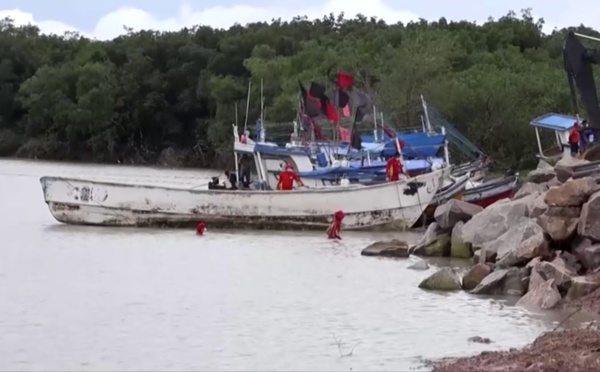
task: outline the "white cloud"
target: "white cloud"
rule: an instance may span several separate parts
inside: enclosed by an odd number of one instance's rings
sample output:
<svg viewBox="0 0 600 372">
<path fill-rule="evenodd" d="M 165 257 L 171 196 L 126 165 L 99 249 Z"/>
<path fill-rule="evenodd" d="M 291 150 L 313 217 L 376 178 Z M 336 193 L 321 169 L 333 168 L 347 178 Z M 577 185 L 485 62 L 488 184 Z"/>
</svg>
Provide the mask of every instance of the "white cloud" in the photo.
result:
<svg viewBox="0 0 600 372">
<path fill-rule="evenodd" d="M 265 7 L 258 7 L 246 5 L 235 5 L 230 7 L 218 6 L 195 11 L 187 4 L 181 5 L 177 17 L 160 18 L 141 9 L 129 7 L 122 7 L 100 18 L 92 30 L 78 30 L 74 27 L 57 21 L 49 20 L 35 20 L 33 15 L 17 9 L 0 11 L 0 18 L 10 17 L 14 19 L 16 24 L 21 25 L 30 23 L 36 25 L 45 33 L 61 34 L 67 31 L 80 31 L 83 35 L 103 40 L 111 39 L 125 33 L 123 26 L 131 27 L 135 30 L 148 29 L 166 31 L 178 30 L 184 27 L 201 24 L 221 28 L 226 28 L 236 23 L 243 24 L 259 21 L 269 21 L 276 18 L 284 20 L 289 20 L 298 15 L 307 15 L 309 19 L 318 18 L 330 13 L 338 14 L 343 11 L 348 18 L 360 13 L 368 17 L 374 16 L 389 23 L 406 22 L 419 19 L 415 13 L 405 10 L 395 9 L 387 5 L 381 0 L 371 0 L 367 3 L 362 0 L 331 0 L 323 6 L 300 9 L 294 9 L 288 5 L 284 5 Z"/>
</svg>

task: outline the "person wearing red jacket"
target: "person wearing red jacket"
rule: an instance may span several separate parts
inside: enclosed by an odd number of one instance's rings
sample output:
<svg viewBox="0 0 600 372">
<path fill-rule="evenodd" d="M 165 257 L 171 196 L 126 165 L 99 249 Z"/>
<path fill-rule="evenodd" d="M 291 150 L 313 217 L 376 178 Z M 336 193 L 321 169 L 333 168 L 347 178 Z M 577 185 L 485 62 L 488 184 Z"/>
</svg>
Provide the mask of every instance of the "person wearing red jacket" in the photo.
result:
<svg viewBox="0 0 600 372">
<path fill-rule="evenodd" d="M 399 155 L 397 153 L 396 156 L 392 157 L 387 161 L 386 168 L 386 179 L 391 182 L 394 182 L 399 180 L 399 176 L 403 173 L 403 167 L 399 159 Z"/>
<path fill-rule="evenodd" d="M 280 172 L 279 176 L 279 180 L 277 185 L 277 189 L 280 190 L 288 191 L 293 189 L 294 182 L 297 182 L 299 186 L 304 186 L 303 182 L 297 175 L 293 169 L 293 164 L 287 163 L 284 171 Z"/>
</svg>

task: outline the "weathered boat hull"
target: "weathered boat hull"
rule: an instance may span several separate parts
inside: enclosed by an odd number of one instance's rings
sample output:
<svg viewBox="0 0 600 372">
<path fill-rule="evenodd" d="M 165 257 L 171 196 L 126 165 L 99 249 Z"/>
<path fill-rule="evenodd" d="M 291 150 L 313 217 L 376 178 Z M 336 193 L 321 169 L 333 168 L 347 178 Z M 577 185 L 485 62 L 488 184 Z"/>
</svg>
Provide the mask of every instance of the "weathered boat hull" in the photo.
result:
<svg viewBox="0 0 600 372">
<path fill-rule="evenodd" d="M 478 205 L 484 208 L 500 200 L 510 198 L 514 195 L 518 187 L 519 180 L 518 175 L 491 181 L 465 191 L 463 196 L 463 200 L 470 203 Z"/>
<path fill-rule="evenodd" d="M 433 198 L 442 182 L 442 171 L 437 171 L 404 181 L 368 186 L 333 187 L 328 189 L 281 191 L 190 190 L 49 177 L 41 177 L 45 200 L 54 218 L 60 222 L 68 224 L 115 226 L 158 226 L 181 227 L 193 225 L 200 221 L 214 227 L 245 227 L 274 229 L 301 228 L 323 228 L 329 225 L 334 211 L 343 210 L 346 216 L 343 222 L 343 229 L 400 228 L 412 226 Z"/>
</svg>

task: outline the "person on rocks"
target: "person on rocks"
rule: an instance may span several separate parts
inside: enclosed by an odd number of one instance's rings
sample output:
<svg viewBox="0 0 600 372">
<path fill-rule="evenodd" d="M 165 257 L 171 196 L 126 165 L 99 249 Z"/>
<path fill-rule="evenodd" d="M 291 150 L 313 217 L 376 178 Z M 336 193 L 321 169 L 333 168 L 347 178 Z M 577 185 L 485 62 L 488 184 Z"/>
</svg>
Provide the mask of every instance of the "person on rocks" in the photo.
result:
<svg viewBox="0 0 600 372">
<path fill-rule="evenodd" d="M 580 133 L 580 127 L 579 122 L 575 122 L 573 127 L 570 131 L 569 136 L 569 143 L 572 157 L 577 158 L 579 153 L 581 136 Z"/>
<path fill-rule="evenodd" d="M 398 181 L 400 178 L 400 174 L 403 174 L 403 167 L 400 161 L 400 156 L 397 151 L 394 156 L 388 159 L 386 166 L 386 177 L 387 181 L 392 182 Z"/>
<path fill-rule="evenodd" d="M 345 215 L 343 211 L 338 211 L 334 213 L 334 218 L 331 224 L 328 228 L 326 232 L 328 237 L 328 239 L 335 239 L 340 240 L 342 239 L 340 235 L 341 227 L 341 223 Z"/>
<path fill-rule="evenodd" d="M 303 182 L 297 175 L 294 170 L 293 164 L 287 163 L 284 170 L 280 172 L 277 187 L 278 190 L 288 191 L 293 189 L 294 182 L 298 183 L 299 186 L 304 186 Z"/>
</svg>

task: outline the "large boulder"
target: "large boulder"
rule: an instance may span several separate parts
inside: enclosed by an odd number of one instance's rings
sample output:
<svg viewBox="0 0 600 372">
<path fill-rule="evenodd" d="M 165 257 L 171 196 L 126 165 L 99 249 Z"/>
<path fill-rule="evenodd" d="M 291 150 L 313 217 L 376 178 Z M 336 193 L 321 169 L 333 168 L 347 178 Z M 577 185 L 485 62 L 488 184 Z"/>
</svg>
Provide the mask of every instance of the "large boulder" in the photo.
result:
<svg viewBox="0 0 600 372">
<path fill-rule="evenodd" d="M 472 290 L 478 286 L 484 278 L 492 272 L 492 268 L 488 265 L 484 264 L 476 264 L 463 276 L 462 283 L 462 288 L 467 291 Z"/>
<path fill-rule="evenodd" d="M 562 157 L 557 163 L 554 168 L 558 181 L 562 183 L 567 181 L 568 179 L 572 177 L 573 173 L 573 168 L 581 165 L 588 164 L 589 161 L 582 159 L 578 159 L 567 155 Z"/>
<path fill-rule="evenodd" d="M 517 224 L 510 228 L 496 240 L 486 243 L 482 249 L 486 251 L 497 252 L 496 262 L 497 268 L 506 268 L 517 265 L 526 263 L 535 257 L 549 255 L 548 243 L 545 237 L 543 229 L 532 219 L 522 217 Z"/>
<path fill-rule="evenodd" d="M 427 228 L 424 234 L 421 238 L 415 245 L 410 248 L 410 253 L 414 253 L 414 250 L 421 248 L 434 242 L 440 234 L 445 233 L 439 226 L 436 222 L 432 222 Z"/>
<path fill-rule="evenodd" d="M 527 182 L 516 192 L 512 199 L 514 200 L 519 199 L 526 196 L 534 194 L 538 195 L 544 193 L 549 188 L 545 185 L 547 184 L 537 183 Z"/>
<path fill-rule="evenodd" d="M 545 198 L 545 203 L 552 207 L 579 207 L 588 200 L 588 199 L 598 188 L 595 180 L 591 176 L 578 179 L 572 179 L 559 186 L 550 188 L 546 193 Z"/>
<path fill-rule="evenodd" d="M 434 214 L 434 217 L 440 228 L 445 229 L 451 229 L 459 222 L 466 222 L 479 212 L 483 211 L 483 208 L 477 205 L 462 201 L 462 200 L 451 199 L 451 200 L 442 205 L 437 207 Z"/>
<path fill-rule="evenodd" d="M 590 271 L 600 268 L 600 244 L 596 244 L 590 245 L 582 244 L 577 246 L 574 251 L 579 260 L 584 268 Z"/>
<path fill-rule="evenodd" d="M 542 193 L 534 198 L 529 200 L 531 201 L 527 205 L 528 216 L 531 218 L 536 218 L 540 216 L 547 211 L 548 207 L 544 200 L 545 198 L 545 193 Z"/>
<path fill-rule="evenodd" d="M 538 262 L 532 269 L 532 273 L 535 272 L 539 273 L 544 280 L 554 279 L 554 282 L 559 290 L 564 294 L 566 294 L 571 285 L 572 278 L 578 274 L 572 271 L 561 258 L 555 258 L 552 262 L 544 261 Z"/>
<path fill-rule="evenodd" d="M 362 250 L 361 255 L 366 256 L 398 257 L 404 258 L 409 257 L 409 246 L 406 242 L 395 239 L 388 241 L 378 241 L 371 244 Z"/>
<path fill-rule="evenodd" d="M 528 275 L 528 268 L 513 268 L 497 270 L 486 276 L 470 293 L 474 294 L 489 295 L 499 295 L 522 296 L 526 291 L 526 281 L 524 280 Z"/>
<path fill-rule="evenodd" d="M 590 196 L 587 202 L 582 206 L 578 229 L 578 234 L 595 242 L 600 242 L 600 192 L 596 192 Z"/>
<path fill-rule="evenodd" d="M 445 232 L 438 235 L 431 241 L 426 244 L 417 247 L 411 250 L 414 255 L 429 257 L 446 257 L 450 256 L 450 233 Z"/>
<path fill-rule="evenodd" d="M 561 241 L 569 239 L 575 232 L 580 219 L 581 207 L 549 207 L 547 211 L 538 217 L 538 223 L 554 241 Z"/>
<path fill-rule="evenodd" d="M 553 168 L 547 168 L 543 169 L 537 169 L 530 172 L 527 177 L 527 183 L 542 184 L 551 180 L 556 177 L 556 173 Z"/>
<path fill-rule="evenodd" d="M 517 301 L 517 305 L 542 309 L 546 310 L 554 308 L 561 300 L 561 295 L 557 288 L 553 279 L 545 281 L 536 287 L 529 290 L 522 298 Z"/>
<path fill-rule="evenodd" d="M 600 287 L 600 283 L 592 277 L 580 276 L 572 277 L 571 285 L 565 297 L 566 301 L 573 301 L 583 297 L 594 291 Z"/>
<path fill-rule="evenodd" d="M 470 243 L 475 250 L 482 247 L 484 243 L 492 241 L 496 239 L 511 227 L 518 223 L 519 219 L 527 215 L 527 205 L 535 198 L 534 194 L 517 200 L 510 201 L 506 200 L 501 200 L 491 205 L 475 216 L 462 227 L 462 235 L 463 239 L 466 243 Z"/>
<path fill-rule="evenodd" d="M 473 255 L 472 249 L 470 244 L 465 242 L 462 236 L 462 229 L 464 226 L 464 222 L 460 221 L 452 228 L 451 239 L 451 251 L 450 256 L 457 258 L 471 258 Z"/>
<path fill-rule="evenodd" d="M 439 270 L 423 280 L 419 285 L 419 288 L 423 289 L 443 291 L 450 291 L 457 290 L 461 289 L 461 285 L 459 275 L 450 268 L 446 267 Z"/>
</svg>

